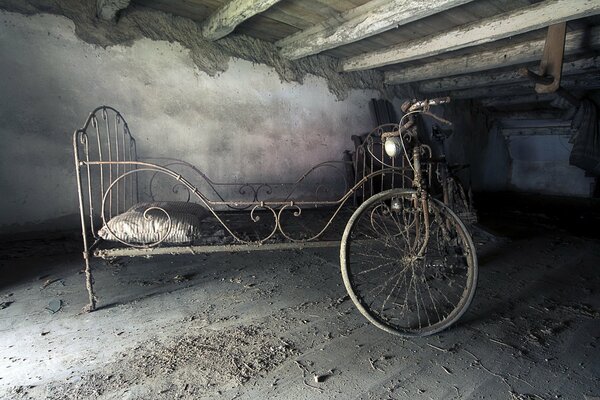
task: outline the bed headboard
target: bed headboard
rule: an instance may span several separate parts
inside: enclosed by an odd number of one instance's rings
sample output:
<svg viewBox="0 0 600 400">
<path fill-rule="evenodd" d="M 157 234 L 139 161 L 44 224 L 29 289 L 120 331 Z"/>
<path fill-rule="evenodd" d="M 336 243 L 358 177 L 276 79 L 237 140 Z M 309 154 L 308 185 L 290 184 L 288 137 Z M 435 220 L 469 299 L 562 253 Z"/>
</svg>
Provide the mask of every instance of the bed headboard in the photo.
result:
<svg viewBox="0 0 600 400">
<path fill-rule="evenodd" d="M 105 216 L 109 218 L 125 211 L 138 201 L 138 185 L 137 174 L 132 172 L 136 169 L 137 156 L 136 143 L 129 130 L 127 123 L 121 113 L 109 106 L 100 106 L 91 112 L 82 127 L 74 132 L 73 139 L 73 146 L 76 169 L 80 211 L 84 233 L 88 230 L 97 239 L 98 218 L 101 214 L 103 198 L 105 199 Z"/>
</svg>

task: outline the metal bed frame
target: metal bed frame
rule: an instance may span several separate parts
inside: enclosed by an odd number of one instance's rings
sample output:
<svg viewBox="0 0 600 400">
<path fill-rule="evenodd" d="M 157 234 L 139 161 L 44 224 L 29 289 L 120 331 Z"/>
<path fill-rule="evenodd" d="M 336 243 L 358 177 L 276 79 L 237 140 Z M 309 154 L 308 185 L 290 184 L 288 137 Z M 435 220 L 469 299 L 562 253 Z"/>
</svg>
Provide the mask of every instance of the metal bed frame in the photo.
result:
<svg viewBox="0 0 600 400">
<path fill-rule="evenodd" d="M 320 163 L 308 170 L 297 181 L 276 183 L 258 182 L 226 183 L 214 181 L 192 164 L 172 158 L 152 158 L 153 162 L 138 160 L 136 143 L 122 114 L 111 106 L 100 106 L 90 113 L 82 128 L 76 130 L 73 136 L 73 144 L 81 220 L 87 288 L 89 295 L 87 310 L 92 311 L 96 305 L 92 273 L 89 263 L 91 257 L 107 258 L 125 256 L 234 251 L 285 249 L 338 246 L 340 241 L 316 242 L 329 227 L 344 205 L 348 203 L 354 204 L 376 192 L 392 187 L 398 187 L 399 182 L 406 182 L 402 167 L 386 168 L 379 164 L 362 148 L 354 161 L 329 161 Z M 176 194 L 185 191 L 185 201 L 195 200 L 206 208 L 215 217 L 237 244 L 222 246 L 187 245 L 183 246 L 161 246 L 168 232 L 157 242 L 145 245 L 140 245 L 119 240 L 123 247 L 106 249 L 101 248 L 103 241 L 97 233 L 100 226 L 139 202 L 139 173 L 150 172 L 149 197 L 155 201 L 154 185 L 159 175 L 171 178 L 174 182 L 171 191 Z M 332 170 L 343 181 L 345 188 L 343 196 L 333 200 L 294 200 L 294 194 L 310 176 L 320 169 Z M 252 222 L 258 222 L 257 211 L 262 210 L 271 213 L 275 222 L 273 228 L 268 235 L 256 240 L 245 240 L 237 235 L 219 215 L 226 210 L 248 210 Z M 296 238 L 287 232 L 281 221 L 285 211 L 292 211 L 295 217 L 300 217 L 305 207 L 333 207 L 333 213 L 316 234 L 308 238 Z M 248 195 L 249 200 L 225 200 L 222 189 L 235 189 L 240 196 Z M 283 200 L 272 201 L 262 198 L 272 194 L 275 187 L 286 191 Z M 346 171 L 347 167 L 360 170 L 353 182 L 349 181 Z M 204 190 L 190 181 L 189 176 L 199 177 L 204 185 Z M 286 241 L 278 243 L 267 243 L 278 232 Z M 329 189 L 319 184 L 314 190 L 316 197 Z M 175 170 L 175 166 L 187 168 L 186 176 Z M 167 215 L 167 210 L 159 210 Z"/>
<path fill-rule="evenodd" d="M 207 253 L 258 250 L 280 250 L 340 246 L 340 240 L 323 240 L 325 232 L 330 228 L 345 206 L 356 207 L 378 193 L 392 190 L 406 190 L 414 186 L 412 173 L 414 169 L 407 157 L 388 157 L 384 149 L 384 143 L 387 138 L 399 135 L 402 125 L 390 124 L 378 127 L 366 136 L 362 144 L 357 148 L 352 161 L 327 161 L 312 167 L 296 181 L 275 183 L 257 182 L 228 183 L 214 181 L 196 167 L 186 162 L 170 158 L 138 159 L 136 143 L 122 114 L 113 107 L 101 106 L 91 112 L 82 127 L 74 132 L 73 143 L 83 242 L 83 257 L 85 264 L 85 279 L 89 302 L 83 310 L 94 311 L 97 305 L 92 268 L 90 262 L 93 257 L 104 258 Z M 166 177 L 172 182 L 169 193 L 182 197 L 186 201 L 194 201 L 205 207 L 211 217 L 215 219 L 234 243 L 211 245 L 192 243 L 184 245 L 166 245 L 165 240 L 170 235 L 171 219 L 168 212 L 160 207 L 151 207 L 156 212 L 164 213 L 170 224 L 157 242 L 143 245 L 122 240 L 111 231 L 119 246 L 104 246 L 106 241 L 98 236 L 98 227 L 103 226 L 110 231 L 107 222 L 139 202 L 143 194 L 155 201 L 155 182 Z M 308 236 L 291 233 L 284 221 L 284 215 L 300 218 L 305 208 L 321 208 L 330 213 L 328 217 L 319 221 L 321 225 Z M 253 239 L 237 234 L 224 216 L 234 212 L 238 215 L 244 209 L 251 223 L 264 222 L 266 214 L 271 221 L 267 232 Z M 332 185 L 320 183 L 314 188 L 314 199 L 296 199 L 303 185 L 322 170 L 332 171 L 337 177 L 338 186 L 343 182 L 343 194 L 331 199 Z M 147 193 L 140 190 L 142 174 L 150 174 Z M 431 164 L 423 163 L 424 175 L 432 180 Z M 276 190 L 283 194 L 278 200 L 268 199 Z M 237 194 L 237 199 L 228 201 L 231 191 Z M 143 216 L 151 218 L 147 209 Z M 330 198 L 320 199 L 327 192 Z"/>
</svg>

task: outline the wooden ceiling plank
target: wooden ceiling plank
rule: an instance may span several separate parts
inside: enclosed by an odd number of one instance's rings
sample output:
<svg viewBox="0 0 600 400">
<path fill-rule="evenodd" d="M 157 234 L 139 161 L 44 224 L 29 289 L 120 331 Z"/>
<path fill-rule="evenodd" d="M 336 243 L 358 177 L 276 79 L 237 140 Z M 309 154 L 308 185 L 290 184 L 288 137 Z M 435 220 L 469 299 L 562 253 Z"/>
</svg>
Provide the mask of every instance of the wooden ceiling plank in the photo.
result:
<svg viewBox="0 0 600 400">
<path fill-rule="evenodd" d="M 285 58 L 296 59 L 317 53 L 360 40 L 425 17 L 467 3 L 473 0 L 438 0 L 434 2 L 427 0 L 375 0 L 360 6 L 349 10 L 301 32 L 284 38 L 275 44 L 281 48 L 281 53 Z"/>
<path fill-rule="evenodd" d="M 236 32 L 267 41 L 272 43 L 284 36 L 295 33 L 300 30 L 293 26 L 266 16 L 265 14 L 261 14 L 255 16 L 250 20 L 240 25 L 236 28 Z"/>
<path fill-rule="evenodd" d="M 300 1 L 296 0 L 294 1 L 288 1 L 280 3 L 276 8 L 284 11 L 303 19 L 312 25 L 320 23 L 328 18 L 340 13 L 328 5 L 316 0 L 302 0 Z"/>
<path fill-rule="evenodd" d="M 281 0 L 231 0 L 216 11 L 202 24 L 202 33 L 204 37 L 210 40 L 217 40 L 234 31 L 235 27 L 249 18 L 266 10 L 270 7 L 279 2 Z"/>
<path fill-rule="evenodd" d="M 187 1 L 172 2 L 171 0 L 135 0 L 132 2 L 138 5 L 165 12 L 175 15 L 192 19 L 196 21 L 202 21 L 217 8 L 210 9 L 209 6 L 197 4 L 193 2 Z"/>
<path fill-rule="evenodd" d="M 118 12 L 123 9 L 129 6 L 131 0 L 97 0 L 96 5 L 97 16 L 102 19 L 109 21 L 115 20 Z"/>
<path fill-rule="evenodd" d="M 488 70 L 508 66 L 528 63 L 541 60 L 545 39 L 541 39 L 528 42 L 509 45 L 499 48 L 458 57 L 450 58 L 421 65 L 409 67 L 396 71 L 385 71 L 385 80 L 386 84 L 399 84 L 445 77 Z M 582 30 L 568 33 L 566 34 L 565 54 L 570 55 L 578 53 L 586 48 L 600 48 L 600 27 L 596 27 L 587 32 Z"/>
<path fill-rule="evenodd" d="M 320 22 L 324 19 L 319 13 L 307 10 L 301 5 L 299 6 L 293 3 L 288 3 L 282 2 L 271 8 L 262 15 L 268 16 L 268 17 L 285 23 L 301 30 L 314 25 Z"/>
<path fill-rule="evenodd" d="M 457 90 L 483 86 L 488 86 L 519 82 L 527 80 L 518 70 L 504 72 L 490 72 L 474 75 L 464 75 L 423 82 L 419 86 L 419 91 L 423 93 L 432 93 L 449 90 Z M 588 57 L 564 63 L 562 73 L 563 76 L 567 76 L 580 73 L 590 72 L 596 70 L 600 70 L 600 57 Z"/>
<path fill-rule="evenodd" d="M 340 58 L 352 57 L 367 52 L 381 49 L 415 40 L 446 30 L 452 29 L 459 25 L 471 23 L 484 18 L 488 18 L 499 13 L 506 12 L 531 4 L 526 0 L 477 0 L 413 22 L 403 26 L 383 32 L 365 39 L 329 50 L 325 52 L 327 54 L 336 55 Z M 371 49 L 362 52 L 356 45 L 368 41 L 373 44 Z M 502 7 L 496 5 L 502 2 Z M 503 3 L 507 3 L 506 7 Z"/>
<path fill-rule="evenodd" d="M 362 5 L 369 0 L 358 1 L 360 2 L 345 0 L 316 0 L 316 2 L 326 6 L 334 10 L 338 13 L 344 12 L 352 8 Z"/>
<path fill-rule="evenodd" d="M 451 51 L 494 41 L 545 27 L 549 25 L 593 15 L 600 14 L 600 2 L 596 0 L 546 0 L 534 5 L 505 13 L 430 36 L 403 44 L 349 58 L 341 62 L 342 71 L 350 71 L 363 70 L 425 58 Z"/>
</svg>

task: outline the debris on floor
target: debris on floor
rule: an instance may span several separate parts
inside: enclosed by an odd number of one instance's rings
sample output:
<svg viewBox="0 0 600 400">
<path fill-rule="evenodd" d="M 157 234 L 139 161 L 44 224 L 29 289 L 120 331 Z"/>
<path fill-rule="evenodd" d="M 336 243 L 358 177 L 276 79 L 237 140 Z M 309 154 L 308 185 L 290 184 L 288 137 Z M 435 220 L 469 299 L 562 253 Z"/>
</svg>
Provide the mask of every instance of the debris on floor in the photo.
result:
<svg viewBox="0 0 600 400">
<path fill-rule="evenodd" d="M 144 342 L 133 348 L 118 354 L 115 361 L 103 368 L 104 372 L 96 372 L 79 376 L 75 382 L 56 382 L 47 388 L 48 398 L 74 399 L 93 398 L 110 393 L 120 393 L 143 397 L 146 389 L 142 387 L 135 387 L 139 382 L 152 381 L 157 386 L 154 392 L 159 394 L 158 398 L 174 398 L 184 393 L 191 398 L 198 396 L 216 397 L 224 390 L 231 390 L 257 377 L 262 377 L 298 353 L 291 343 L 283 342 L 263 328 L 256 326 L 240 326 L 218 331 L 203 329 L 163 341 L 157 339 Z"/>
<path fill-rule="evenodd" d="M 46 310 L 52 314 L 54 314 L 61 310 L 62 306 L 62 301 L 59 299 L 52 299 L 48 304 L 46 307 Z"/>
<path fill-rule="evenodd" d="M 242 400 L 274 398 L 296 400 L 364 398 L 369 399 L 500 399 L 519 400 L 595 398 L 600 386 L 600 333 L 598 329 L 600 301 L 596 295 L 600 282 L 596 269 L 600 262 L 600 242 L 559 231 L 488 243 L 480 253 L 479 285 L 472 306 L 452 329 L 427 338 L 399 338 L 379 330 L 362 317 L 346 293 L 339 274 L 338 248 L 309 251 L 219 254 L 140 259 L 94 264 L 100 308 L 91 314 L 78 314 L 86 295 L 79 254 L 10 259 L 11 265 L 21 273 L 12 284 L 0 287 L 0 318 L 0 399 L 210 399 L 217 398 Z M 60 276 L 61 286 L 54 283 L 39 291 L 41 283 Z"/>
<path fill-rule="evenodd" d="M 0 302 L 0 310 L 4 309 L 8 307 L 13 303 L 15 302 L 12 301 L 7 301 L 3 302 Z"/>
</svg>

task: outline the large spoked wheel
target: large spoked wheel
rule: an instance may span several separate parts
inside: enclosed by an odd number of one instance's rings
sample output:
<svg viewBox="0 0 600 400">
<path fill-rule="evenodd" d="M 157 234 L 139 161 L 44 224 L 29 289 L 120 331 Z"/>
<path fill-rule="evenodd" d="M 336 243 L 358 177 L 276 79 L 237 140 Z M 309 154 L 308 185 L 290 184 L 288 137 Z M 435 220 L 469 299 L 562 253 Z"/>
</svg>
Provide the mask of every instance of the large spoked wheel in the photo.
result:
<svg viewBox="0 0 600 400">
<path fill-rule="evenodd" d="M 340 252 L 341 270 L 345 286 L 352 300 L 361 313 L 376 326 L 390 333 L 406 336 L 426 336 L 439 332 L 456 322 L 468 308 L 474 295 L 477 279 L 477 262 L 475 250 L 471 237 L 462 221 L 444 204 L 432 198 L 428 199 L 428 223 L 415 190 L 393 189 L 373 196 L 363 203 L 349 219 L 343 235 Z"/>
</svg>

